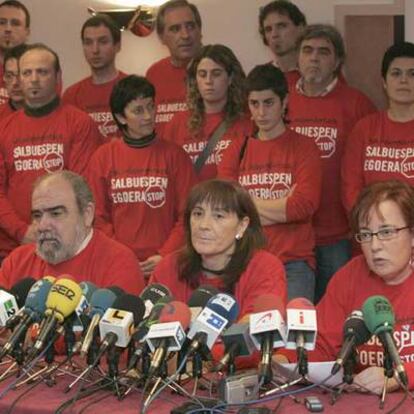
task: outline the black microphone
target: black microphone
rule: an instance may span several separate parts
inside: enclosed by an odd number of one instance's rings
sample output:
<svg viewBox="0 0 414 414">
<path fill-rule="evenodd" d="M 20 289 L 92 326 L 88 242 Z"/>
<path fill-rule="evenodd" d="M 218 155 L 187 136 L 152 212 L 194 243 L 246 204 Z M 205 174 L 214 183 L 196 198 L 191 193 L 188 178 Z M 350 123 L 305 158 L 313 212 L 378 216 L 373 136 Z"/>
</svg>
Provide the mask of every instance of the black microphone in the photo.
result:
<svg viewBox="0 0 414 414">
<path fill-rule="evenodd" d="M 346 320 L 344 324 L 343 333 L 344 340 L 341 349 L 333 366 L 331 372 L 333 376 L 341 369 L 352 354 L 355 347 L 363 344 L 369 340 L 371 336 L 371 334 L 365 324 L 361 310 L 354 310 Z"/>
<path fill-rule="evenodd" d="M 23 307 L 25 304 L 26 299 L 29 292 L 31 288 L 36 281 L 34 278 L 28 277 L 22 279 L 15 284 L 11 287 L 10 292 L 15 298 L 19 309 Z"/>
</svg>

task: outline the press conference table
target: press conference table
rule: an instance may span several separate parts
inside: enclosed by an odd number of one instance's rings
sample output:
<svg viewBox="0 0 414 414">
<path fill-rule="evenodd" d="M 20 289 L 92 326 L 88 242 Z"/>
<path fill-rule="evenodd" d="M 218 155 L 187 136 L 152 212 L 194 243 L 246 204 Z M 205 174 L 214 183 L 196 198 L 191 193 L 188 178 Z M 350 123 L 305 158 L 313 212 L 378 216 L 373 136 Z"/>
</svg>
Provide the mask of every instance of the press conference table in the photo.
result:
<svg viewBox="0 0 414 414">
<path fill-rule="evenodd" d="M 355 393 L 342 395 L 334 405 L 330 405 L 329 395 L 313 390 L 313 392 L 298 395 L 301 399 L 307 395 L 317 395 L 324 404 L 324 413 L 347 414 L 362 414 L 381 413 L 385 414 L 395 406 L 403 397 L 403 393 L 396 393 L 388 394 L 384 410 L 380 410 L 378 404 L 378 397 L 371 395 L 364 395 Z M 46 414 L 53 413 L 62 402 L 71 397 L 74 393 L 63 394 L 63 390 L 69 382 L 63 377 L 55 386 L 49 387 L 43 383 L 29 392 L 12 410 L 12 414 Z M 104 398 L 109 392 L 102 391 L 88 398 L 80 400 L 71 409 L 65 410 L 63 414 L 79 414 L 87 403 L 102 397 L 102 400 L 92 405 L 82 413 L 86 414 L 135 414 L 139 413 L 140 393 L 136 392 L 132 393 L 120 402 L 113 396 Z M 186 399 L 177 395 L 173 395 L 168 391 L 164 391 L 161 395 L 150 407 L 147 413 L 159 414 L 170 413 L 171 409 L 183 403 Z M 305 414 L 309 412 L 304 405 L 296 403 L 290 398 L 284 398 L 280 408 L 277 412 L 281 414 Z M 0 399 L 0 414 L 5 414 L 12 403 L 26 388 L 22 387 L 16 391 L 10 391 L 4 398 Z M 408 397 L 404 404 L 395 413 L 414 414 L 414 402 Z M 270 408 L 274 408 L 280 400 L 275 400 L 265 404 Z M 1 383 L 0 392 L 6 386 Z"/>
</svg>

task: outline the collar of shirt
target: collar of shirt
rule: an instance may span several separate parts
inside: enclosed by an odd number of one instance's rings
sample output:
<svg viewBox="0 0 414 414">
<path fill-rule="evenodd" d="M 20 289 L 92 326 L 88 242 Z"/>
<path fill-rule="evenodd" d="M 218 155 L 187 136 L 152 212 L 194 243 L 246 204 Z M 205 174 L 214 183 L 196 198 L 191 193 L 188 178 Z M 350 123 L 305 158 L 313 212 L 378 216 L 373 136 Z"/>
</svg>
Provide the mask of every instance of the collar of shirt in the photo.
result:
<svg viewBox="0 0 414 414">
<path fill-rule="evenodd" d="M 91 230 L 87 236 L 85 238 L 81 244 L 79 248 L 75 254 L 74 256 L 76 256 L 82 252 L 87 246 L 91 240 L 93 236 L 93 229 L 91 229 Z"/>
<path fill-rule="evenodd" d="M 321 97 L 325 96 L 332 91 L 335 87 L 338 81 L 338 77 L 335 77 L 330 84 L 327 85 L 319 94 L 315 95 Z M 305 92 L 303 87 L 304 83 L 303 77 L 301 77 L 297 82 L 295 87 L 297 92 L 302 95 L 308 96 Z"/>
</svg>

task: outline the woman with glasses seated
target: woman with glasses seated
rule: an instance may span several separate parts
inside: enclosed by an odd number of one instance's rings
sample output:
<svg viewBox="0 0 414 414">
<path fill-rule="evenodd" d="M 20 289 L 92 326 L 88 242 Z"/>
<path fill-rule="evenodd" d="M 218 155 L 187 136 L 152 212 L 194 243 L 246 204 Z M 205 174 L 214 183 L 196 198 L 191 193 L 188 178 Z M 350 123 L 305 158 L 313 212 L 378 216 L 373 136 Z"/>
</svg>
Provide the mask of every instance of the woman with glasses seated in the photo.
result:
<svg viewBox="0 0 414 414">
<path fill-rule="evenodd" d="M 412 259 L 412 252 L 414 240 L 414 189 L 407 184 L 396 180 L 375 183 L 368 186 L 362 191 L 351 213 L 351 226 L 357 240 L 360 244 L 363 254 L 353 259 L 336 273 L 329 283 L 326 294 L 317 306 L 318 328 L 317 351 L 310 357 L 314 360 L 335 360 L 343 342 L 343 326 L 345 321 L 353 311 L 362 309 L 364 302 L 370 297 L 376 295 L 385 296 L 392 305 L 395 315 L 394 340 L 408 376 L 409 388 L 414 388 L 414 281 Z M 354 378 L 354 386 L 360 389 L 380 393 L 384 385 L 383 348 L 377 337 L 373 337 L 357 348 L 359 360 L 358 373 Z M 387 390 L 394 390 L 400 386 L 394 377 L 388 380 Z"/>
</svg>

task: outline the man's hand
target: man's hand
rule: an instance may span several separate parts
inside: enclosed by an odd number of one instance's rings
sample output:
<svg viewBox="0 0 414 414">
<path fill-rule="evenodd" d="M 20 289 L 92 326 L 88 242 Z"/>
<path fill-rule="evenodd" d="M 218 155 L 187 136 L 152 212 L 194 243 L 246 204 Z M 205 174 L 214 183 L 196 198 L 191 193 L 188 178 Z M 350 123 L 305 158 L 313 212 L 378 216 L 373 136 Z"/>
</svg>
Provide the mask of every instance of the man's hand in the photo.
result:
<svg viewBox="0 0 414 414">
<path fill-rule="evenodd" d="M 162 258 L 162 256 L 158 255 L 154 255 L 149 257 L 144 261 L 140 262 L 140 266 L 146 280 L 148 280 L 155 267 L 159 262 Z"/>
<path fill-rule="evenodd" d="M 364 370 L 355 376 L 353 384 L 350 387 L 351 390 L 355 390 L 359 392 L 372 392 L 379 395 L 381 394 L 383 389 L 384 383 L 384 369 L 381 367 L 369 367 Z M 395 378 L 389 378 L 387 385 L 387 391 L 390 392 L 397 390 L 399 388 L 399 384 Z"/>
</svg>

